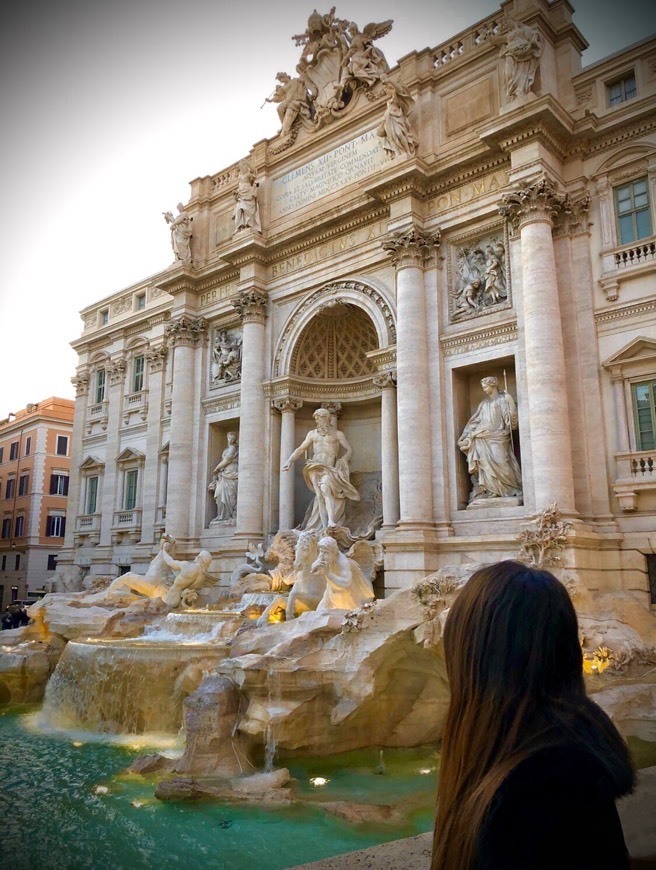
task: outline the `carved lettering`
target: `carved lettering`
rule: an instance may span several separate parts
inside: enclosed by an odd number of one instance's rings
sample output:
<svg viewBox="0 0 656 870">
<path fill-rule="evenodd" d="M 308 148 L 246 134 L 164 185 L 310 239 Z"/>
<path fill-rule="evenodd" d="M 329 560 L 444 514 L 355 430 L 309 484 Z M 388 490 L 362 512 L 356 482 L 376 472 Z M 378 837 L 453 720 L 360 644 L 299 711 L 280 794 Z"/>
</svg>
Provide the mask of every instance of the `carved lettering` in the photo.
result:
<svg viewBox="0 0 656 870">
<path fill-rule="evenodd" d="M 453 207 L 464 204 L 497 191 L 507 182 L 502 174 L 496 173 L 485 178 L 449 192 L 434 199 L 428 200 L 428 214 L 437 214 Z"/>
</svg>

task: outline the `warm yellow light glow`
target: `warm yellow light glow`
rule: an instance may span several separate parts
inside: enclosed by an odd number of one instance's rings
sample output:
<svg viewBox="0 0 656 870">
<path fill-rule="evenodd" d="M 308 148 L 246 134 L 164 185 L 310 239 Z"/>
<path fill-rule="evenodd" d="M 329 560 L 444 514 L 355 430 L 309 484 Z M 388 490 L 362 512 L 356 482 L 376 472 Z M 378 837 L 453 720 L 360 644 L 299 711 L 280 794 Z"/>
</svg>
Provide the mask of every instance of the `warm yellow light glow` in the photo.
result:
<svg viewBox="0 0 656 870">
<path fill-rule="evenodd" d="M 72 746 L 78 748 L 84 745 L 83 742 L 79 741 L 73 741 L 72 744 Z"/>
<path fill-rule="evenodd" d="M 310 778 L 310 782 L 313 786 L 317 787 L 321 787 L 327 784 L 330 780 L 323 777 L 318 776 Z"/>
<path fill-rule="evenodd" d="M 131 805 L 136 808 L 138 808 L 142 807 L 146 805 L 146 801 L 135 799 L 131 801 Z"/>
<path fill-rule="evenodd" d="M 109 791 L 108 786 L 96 785 L 92 791 L 96 794 L 107 794 Z"/>
<path fill-rule="evenodd" d="M 583 661 L 583 670 L 585 674 L 599 674 L 603 673 L 613 660 L 612 650 L 607 647 L 600 646 L 590 655 L 585 655 Z"/>
<path fill-rule="evenodd" d="M 436 770 L 433 766 L 428 768 L 422 768 L 418 770 L 419 774 L 424 775 L 429 775 Z"/>
</svg>

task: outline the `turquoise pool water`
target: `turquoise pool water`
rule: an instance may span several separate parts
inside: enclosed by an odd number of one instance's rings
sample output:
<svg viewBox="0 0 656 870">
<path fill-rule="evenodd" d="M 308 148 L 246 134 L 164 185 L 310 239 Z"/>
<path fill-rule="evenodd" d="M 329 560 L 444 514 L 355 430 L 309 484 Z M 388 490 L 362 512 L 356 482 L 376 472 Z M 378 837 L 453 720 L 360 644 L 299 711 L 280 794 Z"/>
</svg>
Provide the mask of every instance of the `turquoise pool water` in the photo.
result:
<svg viewBox="0 0 656 870">
<path fill-rule="evenodd" d="M 351 825 L 308 803 L 268 811 L 260 807 L 210 802 L 160 802 L 153 797 L 153 781 L 124 772 L 135 757 L 149 749 L 45 733 L 38 727 L 36 709 L 0 710 L 0 867 L 5 870 L 126 870 L 183 868 L 189 870 L 277 870 L 430 830 L 434 803 L 437 755 L 432 749 L 384 751 L 385 773 L 376 773 L 380 760 L 376 750 L 318 759 L 287 761 L 299 798 L 386 804 L 401 804 L 408 813 L 404 822 Z M 324 786 L 313 785 L 309 780 L 319 777 L 328 780 Z"/>
</svg>

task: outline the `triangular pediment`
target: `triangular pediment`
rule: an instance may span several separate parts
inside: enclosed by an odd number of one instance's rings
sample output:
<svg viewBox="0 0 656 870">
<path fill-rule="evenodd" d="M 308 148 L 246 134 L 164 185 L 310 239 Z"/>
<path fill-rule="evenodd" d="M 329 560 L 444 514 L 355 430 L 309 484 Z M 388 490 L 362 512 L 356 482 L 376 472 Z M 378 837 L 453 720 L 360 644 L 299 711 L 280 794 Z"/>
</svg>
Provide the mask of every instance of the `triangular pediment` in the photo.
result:
<svg viewBox="0 0 656 870">
<path fill-rule="evenodd" d="M 79 467 L 80 471 L 100 470 L 104 469 L 105 465 L 103 461 L 99 458 L 92 455 L 88 455 L 84 460 Z"/>
<path fill-rule="evenodd" d="M 168 456 L 169 452 L 169 442 L 167 441 L 161 448 L 159 451 L 159 455 L 162 456 Z"/>
<path fill-rule="evenodd" d="M 133 448 L 128 447 L 123 450 L 116 459 L 117 464 L 133 462 L 141 463 L 145 461 L 145 454 Z"/>
<path fill-rule="evenodd" d="M 652 361 L 656 361 L 656 340 L 643 336 L 638 336 L 602 363 L 603 367 L 608 368 L 616 366 L 622 366 L 631 363 Z"/>
</svg>

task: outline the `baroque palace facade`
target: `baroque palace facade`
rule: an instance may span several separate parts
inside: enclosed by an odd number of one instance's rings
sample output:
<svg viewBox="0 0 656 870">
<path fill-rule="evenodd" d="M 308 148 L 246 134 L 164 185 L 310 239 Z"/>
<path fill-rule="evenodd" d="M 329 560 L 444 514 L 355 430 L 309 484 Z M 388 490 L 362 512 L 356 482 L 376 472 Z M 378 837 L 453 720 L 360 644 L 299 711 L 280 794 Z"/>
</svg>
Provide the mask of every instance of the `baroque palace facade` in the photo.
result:
<svg viewBox="0 0 656 870">
<path fill-rule="evenodd" d="M 299 462 L 285 470 L 288 459 L 314 425 L 313 412 L 325 407 L 352 449 L 349 477 L 361 500 L 350 500 L 344 524 L 381 541 L 385 557 L 377 594 L 406 585 L 443 565 L 514 557 L 520 533 L 553 504 L 569 527 L 561 559 L 591 589 L 626 589 L 654 599 L 656 536 L 656 266 L 654 225 L 656 193 L 656 39 L 652 37 L 584 69 L 580 61 L 586 41 L 573 22 L 568 0 L 506 0 L 497 12 L 436 48 L 411 53 L 390 69 L 384 55 L 384 37 L 393 23 L 357 24 L 314 12 L 308 21 L 296 72 L 280 75 L 273 95 L 282 127 L 274 139 L 258 142 L 245 160 L 210 177 L 193 180 L 189 201 L 167 216 L 175 259 L 163 272 L 82 310 L 83 335 L 72 343 L 79 355 L 66 544 L 59 561 L 89 567 L 92 576 L 145 570 L 164 531 L 176 538 L 179 553 L 191 558 L 202 547 L 214 555 L 213 570 L 226 582 L 251 543 L 266 545 L 276 531 L 300 526 L 312 497 Z M 491 442 L 481 419 L 500 407 L 499 432 Z"/>
</svg>

